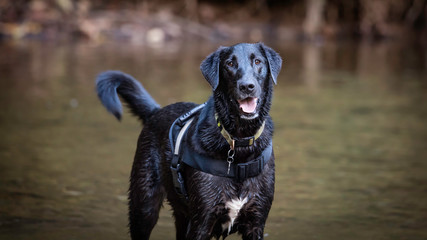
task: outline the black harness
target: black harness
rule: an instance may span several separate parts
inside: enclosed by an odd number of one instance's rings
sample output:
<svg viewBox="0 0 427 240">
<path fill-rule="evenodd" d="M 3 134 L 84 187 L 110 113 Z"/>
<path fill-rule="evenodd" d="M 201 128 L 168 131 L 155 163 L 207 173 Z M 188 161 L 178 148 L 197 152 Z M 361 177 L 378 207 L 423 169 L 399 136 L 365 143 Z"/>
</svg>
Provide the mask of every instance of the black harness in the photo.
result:
<svg viewBox="0 0 427 240">
<path fill-rule="evenodd" d="M 188 128 L 193 120 L 195 114 L 199 112 L 206 104 L 205 103 L 198 106 L 176 119 L 171 126 L 169 133 L 169 138 L 173 155 L 170 168 L 172 173 L 174 187 L 178 195 L 184 199 L 188 198 L 182 173 L 182 165 L 183 163 L 197 170 L 217 176 L 232 178 L 239 181 L 259 175 L 263 170 L 265 165 L 271 157 L 272 153 L 272 143 L 269 144 L 260 155 L 247 162 L 236 164 L 229 161 L 230 157 L 230 150 L 227 161 L 223 159 L 218 159 L 205 156 L 194 151 L 190 148 L 184 139 Z"/>
</svg>

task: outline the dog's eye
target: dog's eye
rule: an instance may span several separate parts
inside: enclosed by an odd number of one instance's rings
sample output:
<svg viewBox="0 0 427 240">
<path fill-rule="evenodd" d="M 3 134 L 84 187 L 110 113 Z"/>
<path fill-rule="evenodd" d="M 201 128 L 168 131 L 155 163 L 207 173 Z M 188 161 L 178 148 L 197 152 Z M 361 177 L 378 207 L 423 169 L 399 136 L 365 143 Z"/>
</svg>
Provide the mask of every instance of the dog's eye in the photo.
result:
<svg viewBox="0 0 427 240">
<path fill-rule="evenodd" d="M 232 67 L 234 66 L 234 63 L 232 61 L 228 61 L 226 62 L 227 66 Z"/>
<path fill-rule="evenodd" d="M 255 59 L 254 62 L 257 66 L 258 65 L 261 63 L 261 60 L 257 59 Z"/>
</svg>

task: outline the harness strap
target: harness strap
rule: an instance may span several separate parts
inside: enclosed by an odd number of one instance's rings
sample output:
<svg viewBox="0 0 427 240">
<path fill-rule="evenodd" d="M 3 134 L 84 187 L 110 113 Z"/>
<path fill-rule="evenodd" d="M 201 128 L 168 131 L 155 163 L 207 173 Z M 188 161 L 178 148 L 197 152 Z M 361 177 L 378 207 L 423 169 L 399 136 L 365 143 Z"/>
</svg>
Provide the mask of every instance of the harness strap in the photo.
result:
<svg viewBox="0 0 427 240">
<path fill-rule="evenodd" d="M 173 155 L 171 162 L 171 166 L 170 167 L 172 175 L 173 183 L 175 189 L 180 198 L 187 199 L 187 193 L 185 187 L 184 179 L 182 175 L 181 167 L 181 160 L 180 156 L 182 151 L 181 150 L 181 144 L 184 136 L 193 119 L 194 114 L 203 108 L 207 104 L 205 103 L 194 108 L 190 111 L 184 114 L 175 120 L 171 126 L 169 133 L 169 138 Z M 178 132 L 178 135 L 175 134 Z"/>
<path fill-rule="evenodd" d="M 272 153 L 272 143 L 270 142 L 269 146 L 263 150 L 263 152 L 256 158 L 250 161 L 245 163 L 233 164 L 230 165 L 230 170 L 228 173 L 228 163 L 223 159 L 217 159 L 205 156 L 195 152 L 191 150 L 188 146 L 184 146 L 182 150 L 182 161 L 189 166 L 198 170 L 214 175 L 224 177 L 232 178 L 241 181 L 245 179 L 257 176 L 262 172 L 267 162 L 271 159 Z"/>
<path fill-rule="evenodd" d="M 194 118 L 192 118 L 186 122 L 184 126 L 179 133 L 176 142 L 173 156 L 170 169 L 171 168 L 173 180 L 173 183 L 176 191 L 181 198 L 187 198 L 187 193 L 185 189 L 185 185 L 184 180 L 181 171 L 180 150 L 182 139 L 187 130 Z"/>
<path fill-rule="evenodd" d="M 174 152 L 174 154 L 178 155 L 179 154 L 180 146 L 182 139 L 184 135 L 187 130 L 187 129 L 193 120 L 195 118 L 192 118 L 186 122 L 184 126 L 179 133 L 177 138 L 175 147 Z"/>
</svg>

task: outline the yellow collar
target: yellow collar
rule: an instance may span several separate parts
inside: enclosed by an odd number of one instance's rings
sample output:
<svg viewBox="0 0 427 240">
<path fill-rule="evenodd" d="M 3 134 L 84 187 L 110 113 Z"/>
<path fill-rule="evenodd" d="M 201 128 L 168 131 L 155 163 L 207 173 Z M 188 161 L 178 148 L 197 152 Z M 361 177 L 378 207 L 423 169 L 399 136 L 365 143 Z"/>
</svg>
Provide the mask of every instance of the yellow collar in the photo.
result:
<svg viewBox="0 0 427 240">
<path fill-rule="evenodd" d="M 226 140 L 229 143 L 231 151 L 232 149 L 233 151 L 235 147 L 250 146 L 254 144 L 254 141 L 258 139 L 262 133 L 265 127 L 265 121 L 263 122 L 261 127 L 258 130 L 254 136 L 239 139 L 235 138 L 232 137 L 225 129 L 221 124 L 218 118 L 218 114 L 215 114 L 215 118 L 217 122 L 218 127 L 221 129 L 221 133 L 222 135 Z"/>
</svg>

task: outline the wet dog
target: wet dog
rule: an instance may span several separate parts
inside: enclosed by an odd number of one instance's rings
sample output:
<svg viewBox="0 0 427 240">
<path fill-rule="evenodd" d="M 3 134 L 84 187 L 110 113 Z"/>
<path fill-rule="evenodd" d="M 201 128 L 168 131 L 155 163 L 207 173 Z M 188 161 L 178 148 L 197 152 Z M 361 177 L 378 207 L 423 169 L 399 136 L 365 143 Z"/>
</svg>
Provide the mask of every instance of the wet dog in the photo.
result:
<svg viewBox="0 0 427 240">
<path fill-rule="evenodd" d="M 207 239 L 225 237 L 232 233 L 238 232 L 245 239 L 263 239 L 265 223 L 273 201 L 275 177 L 274 160 L 271 144 L 273 132 L 273 123 L 269 114 L 272 98 L 273 86 L 276 82 L 282 63 L 280 56 L 273 50 L 261 43 L 251 44 L 243 43 L 228 47 L 221 47 L 206 58 L 201 64 L 200 70 L 212 88 L 213 94 L 204 105 L 192 113 L 192 120 L 186 124 L 185 134 L 181 136 L 183 144 L 189 152 L 188 157 L 192 158 L 191 163 L 183 162 L 179 170 L 181 187 L 184 194 L 177 189 L 176 175 L 171 167 L 175 148 L 169 137 L 171 126 L 177 118 L 198 106 L 193 103 L 177 103 L 161 108 L 142 86 L 139 82 L 129 75 L 118 71 L 108 71 L 100 74 L 96 81 L 98 96 L 106 108 L 120 120 L 122 108 L 118 95 L 126 102 L 133 113 L 142 120 L 144 126 L 138 140 L 136 152 L 130 178 L 129 199 L 129 226 L 132 239 L 148 239 L 159 217 L 159 211 L 165 196 L 172 207 L 177 239 Z"/>
</svg>

